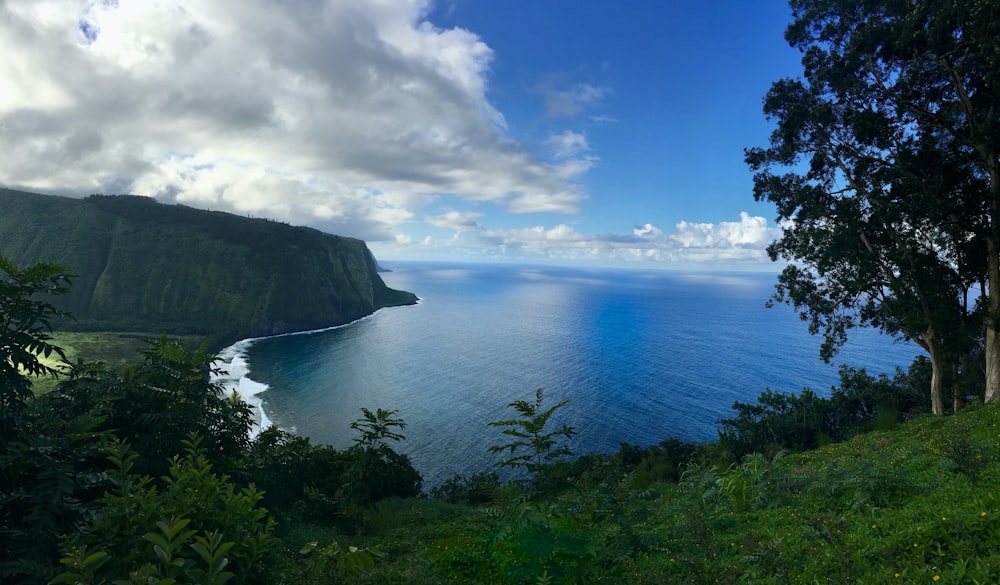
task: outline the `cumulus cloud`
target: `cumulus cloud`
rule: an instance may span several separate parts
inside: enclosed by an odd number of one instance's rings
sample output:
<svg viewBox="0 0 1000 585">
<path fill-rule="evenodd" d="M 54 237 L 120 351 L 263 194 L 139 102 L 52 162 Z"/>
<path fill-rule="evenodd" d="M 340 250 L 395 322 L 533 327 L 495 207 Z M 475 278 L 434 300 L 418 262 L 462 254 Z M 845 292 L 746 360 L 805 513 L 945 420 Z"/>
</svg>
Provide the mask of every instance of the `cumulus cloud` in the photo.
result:
<svg viewBox="0 0 1000 585">
<path fill-rule="evenodd" d="M 683 248 L 752 248 L 757 247 L 763 242 L 771 242 L 776 236 L 773 229 L 768 227 L 765 217 L 752 217 L 746 212 L 741 212 L 739 222 L 721 222 L 717 224 L 679 222 L 671 238 L 678 242 Z"/>
<path fill-rule="evenodd" d="M 672 233 L 666 233 L 649 224 L 634 229 L 633 234 L 641 240 L 650 244 L 653 256 L 658 259 L 678 259 L 691 261 L 734 260 L 765 260 L 767 245 L 781 236 L 781 228 L 769 226 L 765 218 L 751 215 L 745 211 L 740 213 L 740 220 L 731 222 L 705 223 L 677 222 Z"/>
<path fill-rule="evenodd" d="M 457 232 L 479 231 L 484 228 L 475 220 L 483 215 L 481 213 L 451 211 L 441 215 L 427 217 L 425 221 L 434 226 L 453 230 Z"/>
<path fill-rule="evenodd" d="M 536 226 L 527 228 L 501 229 L 488 228 L 459 213 L 447 214 L 436 219 L 437 225 L 470 234 L 471 239 L 463 240 L 456 238 L 443 245 L 466 255 L 511 259 L 591 261 L 612 263 L 625 262 L 678 263 L 718 265 L 732 262 L 742 266 L 755 263 L 770 265 L 765 247 L 781 235 L 781 227 L 769 226 L 765 218 L 741 212 L 739 221 L 708 223 L 678 222 L 670 232 L 649 223 L 635 226 L 629 234 L 589 234 L 563 222 L 552 227 Z"/>
<path fill-rule="evenodd" d="M 486 98 L 492 50 L 467 29 L 440 29 L 427 21 L 428 0 L 366 0 L 275 3 L 265 0 L 7 0 L 0 7 L 0 148 L 5 154 L 0 170 L 0 185 L 67 194 L 134 192 L 177 202 L 309 224 L 368 239 L 398 239 L 395 228 L 440 194 L 450 194 L 468 202 L 493 204 L 512 213 L 576 212 L 584 195 L 575 180 L 593 164 L 576 156 L 552 163 L 537 159 L 506 135 L 504 117 Z M 598 102 L 607 90 L 578 84 L 551 94 L 550 114 L 567 115 Z"/>
</svg>

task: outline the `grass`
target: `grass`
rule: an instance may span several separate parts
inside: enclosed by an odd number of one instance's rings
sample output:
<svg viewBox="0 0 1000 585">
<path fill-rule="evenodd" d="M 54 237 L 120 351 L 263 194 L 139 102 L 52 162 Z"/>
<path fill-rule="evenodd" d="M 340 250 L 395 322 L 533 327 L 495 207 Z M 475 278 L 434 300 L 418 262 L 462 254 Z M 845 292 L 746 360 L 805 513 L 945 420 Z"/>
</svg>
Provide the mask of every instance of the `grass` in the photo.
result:
<svg viewBox="0 0 1000 585">
<path fill-rule="evenodd" d="M 1000 567 L 1000 405 L 973 407 L 951 417 L 920 417 L 893 430 L 875 432 L 809 452 L 768 458 L 751 455 L 739 465 L 720 467 L 708 462 L 692 466 L 680 482 L 641 486 L 629 475 L 617 483 L 574 487 L 548 496 L 499 500 L 482 507 L 456 506 L 425 498 L 384 502 L 368 514 L 359 534 L 336 536 L 339 543 L 374 552 L 375 566 L 355 574 L 324 574 L 349 583 L 670 583 L 996 583 Z M 297 526 L 297 538 L 308 539 L 308 526 Z"/>
<path fill-rule="evenodd" d="M 116 369 L 139 360 L 138 352 L 147 347 L 147 340 L 159 338 L 160 334 L 136 332 L 75 332 L 55 331 L 51 344 L 64 349 L 68 363 L 76 363 L 80 358 L 89 361 L 102 361 Z M 37 394 L 43 394 L 53 389 L 59 380 L 51 378 L 34 379 L 33 388 Z M 47 357 L 42 357 L 41 361 L 46 365 L 57 369 L 64 365 L 61 359 L 55 353 Z M 201 336 L 171 336 L 181 340 L 190 347 L 197 347 L 202 341 Z"/>
</svg>

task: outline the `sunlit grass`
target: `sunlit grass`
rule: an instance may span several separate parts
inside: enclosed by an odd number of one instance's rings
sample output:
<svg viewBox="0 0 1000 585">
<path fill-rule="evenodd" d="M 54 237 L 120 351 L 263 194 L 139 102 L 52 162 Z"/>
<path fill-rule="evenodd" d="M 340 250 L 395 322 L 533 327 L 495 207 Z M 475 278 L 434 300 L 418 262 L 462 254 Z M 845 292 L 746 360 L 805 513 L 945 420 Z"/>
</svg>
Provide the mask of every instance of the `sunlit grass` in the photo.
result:
<svg viewBox="0 0 1000 585">
<path fill-rule="evenodd" d="M 146 348 L 148 340 L 159 338 L 160 334 L 139 332 L 78 332 L 58 331 L 53 333 L 52 345 L 61 348 L 65 352 L 67 363 L 75 363 L 80 359 L 88 361 L 103 361 L 114 369 L 136 361 L 137 351 Z M 50 377 L 33 379 L 33 387 L 36 394 L 41 394 L 51 391 L 59 381 Z M 53 353 L 48 356 L 40 356 L 41 363 L 60 371 L 66 366 L 57 354 Z M 181 340 L 190 347 L 197 347 L 203 339 L 198 336 L 170 336 Z"/>
<path fill-rule="evenodd" d="M 1000 568 L 1000 406 L 977 406 L 950 417 L 921 416 L 890 431 L 873 432 L 842 443 L 799 454 L 780 455 L 772 461 L 757 456 L 732 467 L 707 461 L 691 468 L 679 484 L 657 484 L 641 489 L 625 480 L 613 486 L 581 486 L 529 500 L 475 507 L 446 507 L 427 499 L 399 500 L 373 511 L 361 534 L 340 538 L 387 553 L 361 582 L 434 582 L 438 580 L 473 583 L 568 582 L 811 583 L 993 582 Z"/>
</svg>

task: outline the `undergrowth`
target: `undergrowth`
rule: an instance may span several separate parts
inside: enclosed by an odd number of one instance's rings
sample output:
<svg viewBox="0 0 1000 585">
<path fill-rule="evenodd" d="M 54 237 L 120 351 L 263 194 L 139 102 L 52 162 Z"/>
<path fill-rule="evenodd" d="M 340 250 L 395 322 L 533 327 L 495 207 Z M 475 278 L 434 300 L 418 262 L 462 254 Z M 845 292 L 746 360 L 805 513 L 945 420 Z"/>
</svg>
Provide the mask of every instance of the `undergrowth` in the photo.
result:
<svg viewBox="0 0 1000 585">
<path fill-rule="evenodd" d="M 366 516 L 364 529 L 351 538 L 351 545 L 372 552 L 372 563 L 355 573 L 339 572 L 336 578 L 353 583 L 667 583 L 995 583 L 1000 570 L 1000 406 L 979 406 L 950 417 L 919 417 L 891 431 L 874 432 L 801 454 L 751 455 L 730 466 L 703 460 L 687 466 L 679 482 L 645 483 L 635 471 L 614 479 L 538 495 L 523 487 L 495 484 L 488 502 L 476 506 L 423 498 L 384 501 Z M 299 526 L 298 539 L 308 539 L 309 527 Z"/>
</svg>

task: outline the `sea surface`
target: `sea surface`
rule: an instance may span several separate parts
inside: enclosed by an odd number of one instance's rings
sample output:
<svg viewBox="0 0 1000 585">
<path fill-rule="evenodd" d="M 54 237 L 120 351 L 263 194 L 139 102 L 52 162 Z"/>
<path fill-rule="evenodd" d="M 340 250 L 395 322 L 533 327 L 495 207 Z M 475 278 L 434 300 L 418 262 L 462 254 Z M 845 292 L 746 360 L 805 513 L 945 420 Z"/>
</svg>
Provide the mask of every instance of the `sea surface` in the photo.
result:
<svg viewBox="0 0 1000 585">
<path fill-rule="evenodd" d="M 395 409 L 407 424 L 397 450 L 407 453 L 430 487 L 455 474 L 489 470 L 497 458 L 487 447 L 506 442 L 498 429 L 486 423 L 515 416 L 506 405 L 515 400 L 534 400 L 536 388 L 544 388 L 544 405 L 568 399 L 552 423 L 573 425 L 578 432 L 571 445 L 576 453 L 615 452 L 622 441 L 648 446 L 672 436 L 691 441 L 715 440 L 718 419 L 733 416 L 733 401 L 753 402 L 764 389 L 796 393 L 806 386 L 825 396 L 838 381 L 837 363 L 866 368 L 873 374 L 908 366 L 919 349 L 868 330 L 858 330 L 831 365 L 818 359 L 821 338 L 810 336 L 805 325 L 788 306 L 765 307 L 777 276 L 772 273 L 694 273 L 501 265 L 396 263 L 382 276 L 389 286 L 413 292 L 421 298 L 418 305 L 384 309 L 353 324 L 323 331 L 242 341 L 222 352 L 229 375 L 225 382 L 262 409 L 262 421 L 341 449 L 351 444 L 356 434 L 349 426 L 364 408 Z"/>
</svg>

